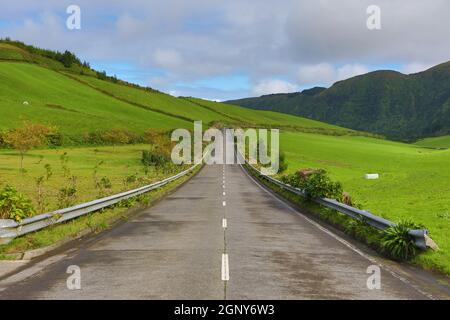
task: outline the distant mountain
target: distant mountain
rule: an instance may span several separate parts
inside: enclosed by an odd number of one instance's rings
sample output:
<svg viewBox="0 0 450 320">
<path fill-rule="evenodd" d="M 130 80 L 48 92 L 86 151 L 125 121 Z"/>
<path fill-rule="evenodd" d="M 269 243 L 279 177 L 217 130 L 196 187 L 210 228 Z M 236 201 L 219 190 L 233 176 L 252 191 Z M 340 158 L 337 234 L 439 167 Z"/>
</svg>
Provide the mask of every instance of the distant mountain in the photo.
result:
<svg viewBox="0 0 450 320">
<path fill-rule="evenodd" d="M 265 95 L 261 97 L 227 101 L 228 103 L 250 108 L 277 111 L 301 116 L 357 130 L 366 131 L 383 135 L 393 139 L 413 141 L 420 138 L 450 134 L 450 61 L 419 73 L 408 75 L 392 71 L 377 71 L 338 82 L 329 88 L 314 88 L 297 93 Z"/>
</svg>

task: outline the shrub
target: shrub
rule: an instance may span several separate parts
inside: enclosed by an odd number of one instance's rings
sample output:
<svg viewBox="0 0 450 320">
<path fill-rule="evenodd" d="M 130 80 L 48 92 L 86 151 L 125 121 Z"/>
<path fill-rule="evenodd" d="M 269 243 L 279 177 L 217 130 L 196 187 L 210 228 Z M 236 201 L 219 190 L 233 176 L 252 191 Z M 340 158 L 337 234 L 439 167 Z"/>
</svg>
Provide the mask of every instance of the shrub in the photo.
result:
<svg viewBox="0 0 450 320">
<path fill-rule="evenodd" d="M 170 158 L 165 154 L 152 150 L 144 150 L 142 153 L 142 157 L 141 162 L 146 166 L 150 166 L 161 167 L 165 165 L 170 162 Z"/>
<path fill-rule="evenodd" d="M 5 138 L 6 132 L 4 132 L 0 131 L 0 148 L 6 148 L 8 146 L 5 140 Z"/>
<path fill-rule="evenodd" d="M 134 186 L 136 183 L 138 179 L 138 177 L 137 173 L 126 176 L 123 180 L 123 184 L 125 189 L 127 189 L 131 186 Z"/>
<path fill-rule="evenodd" d="M 353 236 L 358 239 L 366 239 L 369 235 L 370 231 L 370 227 L 367 223 L 365 219 L 361 218 L 362 219 L 352 219 L 345 225 L 344 229 L 346 233 Z"/>
<path fill-rule="evenodd" d="M 19 221 L 31 216 L 35 213 L 31 200 L 19 192 L 11 186 L 6 186 L 0 193 L 0 218 L 7 219 L 13 219 Z"/>
<path fill-rule="evenodd" d="M 50 164 L 45 164 L 45 166 L 44 167 L 46 172 L 45 173 L 45 177 L 47 181 L 50 179 L 53 174 L 52 168 Z"/>
<path fill-rule="evenodd" d="M 318 170 L 312 171 L 305 175 L 297 173 L 283 176 L 281 180 L 285 183 L 297 188 L 304 190 L 310 198 L 331 198 L 340 200 L 342 196 L 343 191 L 342 186 L 339 182 L 333 182 L 329 177 L 326 171 L 322 169 Z"/>
<path fill-rule="evenodd" d="M 47 138 L 47 142 L 48 146 L 53 147 L 57 147 L 62 146 L 64 141 L 64 137 L 63 134 L 56 130 L 48 134 Z"/>
<path fill-rule="evenodd" d="M 35 197 L 38 212 L 41 213 L 45 212 L 46 208 L 48 204 L 46 200 L 46 194 L 44 186 L 44 181 L 45 177 L 44 176 L 40 176 L 36 178 L 35 177 L 36 193 Z"/>
<path fill-rule="evenodd" d="M 69 179 L 69 185 L 64 187 L 59 190 L 58 196 L 58 200 L 60 204 L 63 208 L 68 207 L 74 205 L 77 197 L 76 177 L 74 176 Z"/>
<path fill-rule="evenodd" d="M 109 193 L 110 192 L 112 188 L 112 184 L 109 178 L 107 177 L 102 177 L 99 182 L 98 182 L 96 187 L 100 190 L 99 191 L 100 196 L 104 196 L 104 195 Z"/>
<path fill-rule="evenodd" d="M 282 151 L 280 151 L 279 156 L 279 171 L 277 172 L 281 173 L 287 170 L 288 166 L 287 162 L 286 164 L 286 160 L 285 153 Z"/>
<path fill-rule="evenodd" d="M 104 142 L 114 145 L 128 144 L 132 138 L 131 133 L 127 130 L 126 129 L 114 128 L 115 129 L 108 130 L 103 132 L 101 136 Z"/>
<path fill-rule="evenodd" d="M 395 259 L 402 260 L 409 260 L 415 256 L 417 252 L 413 237 L 408 234 L 409 230 L 420 229 L 424 227 L 415 223 L 409 220 L 402 220 L 397 225 L 389 227 L 389 228 L 383 231 L 382 243 L 381 244 L 383 251 L 391 257 Z"/>
</svg>

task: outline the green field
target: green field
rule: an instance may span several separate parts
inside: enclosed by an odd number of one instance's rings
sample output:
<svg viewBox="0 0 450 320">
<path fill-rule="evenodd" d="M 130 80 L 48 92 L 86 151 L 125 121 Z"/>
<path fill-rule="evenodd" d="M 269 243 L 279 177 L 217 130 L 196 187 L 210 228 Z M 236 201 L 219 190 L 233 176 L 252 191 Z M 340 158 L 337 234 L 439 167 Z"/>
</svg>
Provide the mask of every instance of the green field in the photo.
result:
<svg viewBox="0 0 450 320">
<path fill-rule="evenodd" d="M 429 148 L 450 148 L 450 134 L 446 136 L 428 138 L 421 140 L 415 143 L 416 145 Z"/>
<path fill-rule="evenodd" d="M 111 182 L 113 187 L 107 192 L 111 194 L 127 190 L 159 180 L 172 174 L 151 170 L 146 173 L 141 162 L 142 150 L 149 149 L 150 145 L 130 145 L 128 146 L 77 148 L 45 149 L 32 151 L 25 156 L 24 167 L 27 172 L 23 174 L 19 172 L 19 157 L 14 150 L 0 150 L 0 189 L 9 184 L 32 199 L 36 208 L 37 201 L 37 189 L 36 178 L 46 175 L 45 165 L 50 164 L 53 175 L 48 179 L 44 181 L 43 188 L 48 204 L 45 211 L 51 211 L 62 207 L 58 200 L 58 193 L 61 188 L 70 185 L 70 178 L 75 175 L 77 192 L 76 203 L 81 203 L 101 197 L 100 190 L 96 188 L 93 175 L 96 165 L 103 162 L 97 169 L 97 178 L 107 177 Z M 124 179 L 135 174 L 138 180 L 124 184 Z M 60 157 L 67 152 L 67 163 L 63 165 Z M 67 167 L 69 171 L 65 170 L 63 166 Z"/>
<path fill-rule="evenodd" d="M 341 182 L 345 191 L 349 192 L 356 202 L 375 214 L 380 215 L 393 221 L 409 218 L 418 223 L 422 223 L 430 230 L 432 238 L 437 242 L 442 251 L 437 252 L 429 252 L 416 258 L 427 266 L 436 266 L 450 274 L 450 204 L 449 200 L 450 190 L 450 150 L 441 151 L 422 148 L 412 145 L 362 137 L 335 137 L 310 134 L 284 132 L 281 136 L 281 147 L 285 152 L 289 166 L 288 171 L 293 172 L 301 168 L 324 168 L 329 172 L 332 178 Z M 380 173 L 380 180 L 364 180 L 364 173 Z"/>
</svg>

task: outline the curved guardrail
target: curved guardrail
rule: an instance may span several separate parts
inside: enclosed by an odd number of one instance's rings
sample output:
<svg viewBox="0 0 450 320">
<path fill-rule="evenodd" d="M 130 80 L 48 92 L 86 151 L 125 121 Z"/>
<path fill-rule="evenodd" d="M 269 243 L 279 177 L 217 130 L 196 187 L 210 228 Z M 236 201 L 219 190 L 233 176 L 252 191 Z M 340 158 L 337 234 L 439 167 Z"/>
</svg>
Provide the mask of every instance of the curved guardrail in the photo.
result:
<svg viewBox="0 0 450 320">
<path fill-rule="evenodd" d="M 325 207 L 335 210 L 348 216 L 354 219 L 362 220 L 376 229 L 383 230 L 395 225 L 395 223 L 375 215 L 367 211 L 358 209 L 339 202 L 333 199 L 323 198 L 316 199 L 311 199 L 315 202 Z M 306 193 L 302 190 L 286 184 L 272 177 L 263 174 L 256 168 L 244 160 L 245 163 L 256 175 L 285 190 L 303 197 L 306 197 Z M 427 242 L 428 230 L 422 229 L 420 230 L 410 230 L 409 233 L 414 240 L 416 247 L 426 251 L 427 247 Z"/>
<path fill-rule="evenodd" d="M 70 220 L 75 218 L 110 206 L 119 202 L 148 192 L 161 187 L 186 175 L 201 164 L 196 164 L 190 168 L 179 173 L 173 176 L 146 186 L 99 199 L 85 203 L 80 204 L 67 208 L 61 209 L 48 213 L 37 215 L 18 222 L 11 219 L 0 219 L 0 244 L 5 244 L 9 242 L 13 239 L 19 236 L 42 229 L 49 226 Z"/>
</svg>

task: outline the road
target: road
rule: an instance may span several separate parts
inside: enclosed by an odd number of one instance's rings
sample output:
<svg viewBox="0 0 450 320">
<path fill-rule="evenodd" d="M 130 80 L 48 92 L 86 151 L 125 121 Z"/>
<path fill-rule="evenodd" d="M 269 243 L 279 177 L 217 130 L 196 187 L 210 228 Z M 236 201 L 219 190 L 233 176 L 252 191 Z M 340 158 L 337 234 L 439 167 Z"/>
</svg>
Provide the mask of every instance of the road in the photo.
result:
<svg viewBox="0 0 450 320">
<path fill-rule="evenodd" d="M 399 265 L 387 265 L 384 260 L 363 249 L 359 249 L 335 232 L 331 232 L 295 210 L 258 185 L 237 165 L 208 165 L 187 183 L 155 205 L 135 215 L 126 222 L 96 236 L 74 242 L 70 246 L 29 263 L 14 274 L 0 281 L 0 299 L 294 299 L 429 299 L 433 296 L 414 273 Z M 367 289 L 368 267 L 381 263 L 381 289 Z M 80 267 L 81 290 L 69 290 L 67 284 L 69 266 Z"/>
</svg>

